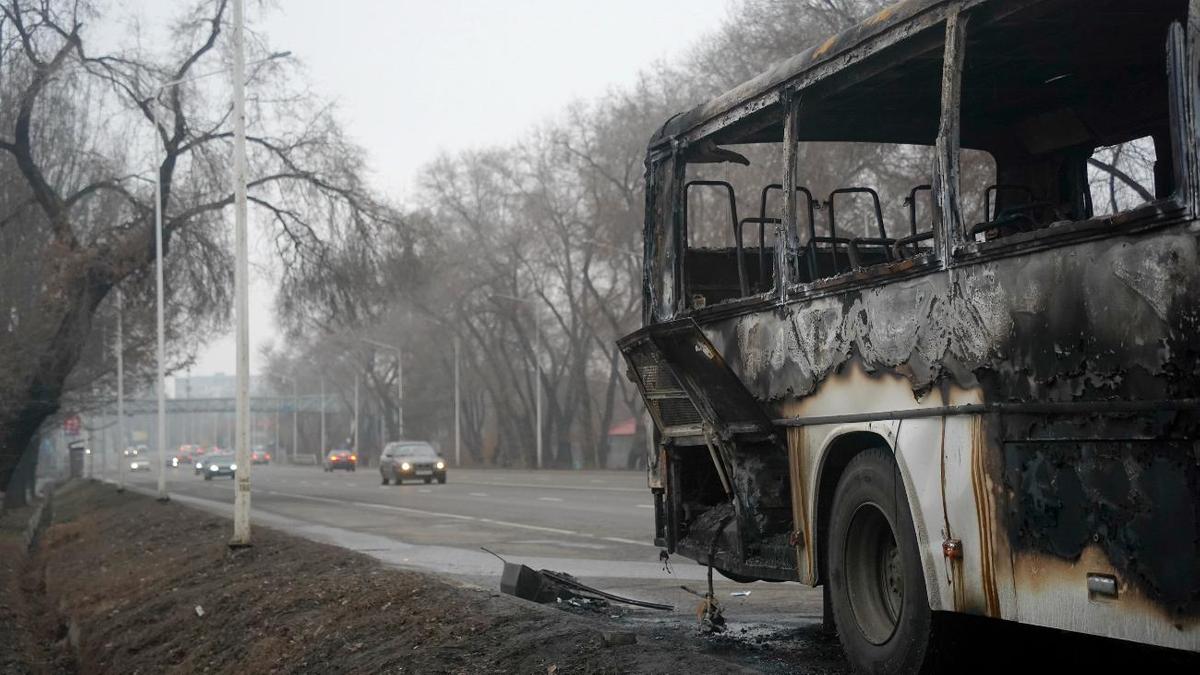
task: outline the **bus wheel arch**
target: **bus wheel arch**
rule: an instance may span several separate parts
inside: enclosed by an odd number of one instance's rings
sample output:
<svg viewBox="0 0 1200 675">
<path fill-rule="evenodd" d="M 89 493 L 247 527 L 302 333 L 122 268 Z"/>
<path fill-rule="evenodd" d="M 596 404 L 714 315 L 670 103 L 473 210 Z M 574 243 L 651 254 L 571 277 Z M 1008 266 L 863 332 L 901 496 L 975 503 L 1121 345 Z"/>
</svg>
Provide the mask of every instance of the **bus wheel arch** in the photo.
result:
<svg viewBox="0 0 1200 675">
<path fill-rule="evenodd" d="M 836 487 L 847 466 L 858 454 L 871 449 L 880 449 L 891 453 L 892 449 L 887 440 L 879 434 L 871 431 L 850 431 L 838 435 L 828 443 L 819 461 L 819 477 L 816 490 L 816 530 L 814 539 L 816 546 L 817 583 L 823 584 L 827 579 L 827 559 L 829 526 Z"/>
</svg>

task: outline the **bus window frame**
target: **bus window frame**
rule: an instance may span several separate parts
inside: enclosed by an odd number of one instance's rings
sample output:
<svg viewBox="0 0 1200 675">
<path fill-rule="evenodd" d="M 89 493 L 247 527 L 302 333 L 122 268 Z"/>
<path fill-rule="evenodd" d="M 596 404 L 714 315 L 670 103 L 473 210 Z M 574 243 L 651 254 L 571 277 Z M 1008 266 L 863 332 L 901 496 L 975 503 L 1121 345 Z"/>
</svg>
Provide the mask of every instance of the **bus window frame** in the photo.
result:
<svg viewBox="0 0 1200 675">
<path fill-rule="evenodd" d="M 960 220 L 957 227 L 946 226 L 954 239 L 947 259 L 952 267 L 999 257 L 1008 257 L 1046 248 L 1070 245 L 1085 240 L 1102 238 L 1175 224 L 1193 217 L 1197 213 L 1196 160 L 1198 86 L 1194 81 L 1200 70 L 1197 63 L 1200 48 L 1200 1 L 1194 0 L 1189 6 L 1188 27 L 1184 28 L 1178 21 L 1171 23 L 1164 39 L 1167 47 L 1164 54 L 1167 78 L 1170 139 L 1175 186 L 1172 194 L 1117 213 L 1049 226 L 1032 232 L 1017 233 L 990 241 L 970 241 L 965 234 L 966 224 Z M 958 176 L 959 151 L 953 156 L 954 175 Z M 959 110 L 959 101 L 955 100 L 954 110 Z"/>
</svg>

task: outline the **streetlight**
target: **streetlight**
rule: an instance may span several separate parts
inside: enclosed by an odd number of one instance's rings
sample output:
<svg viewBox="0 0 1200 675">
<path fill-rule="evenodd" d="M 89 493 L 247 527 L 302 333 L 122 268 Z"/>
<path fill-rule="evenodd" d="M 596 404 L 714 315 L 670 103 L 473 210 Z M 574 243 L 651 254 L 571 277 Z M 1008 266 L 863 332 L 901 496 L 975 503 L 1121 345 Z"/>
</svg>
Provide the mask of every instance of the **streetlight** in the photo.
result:
<svg viewBox="0 0 1200 675">
<path fill-rule="evenodd" d="M 292 463 L 295 464 L 298 453 L 298 426 L 297 422 L 298 402 L 298 396 L 297 381 L 295 378 L 283 375 L 276 375 L 278 378 L 292 383 L 293 404 L 292 437 Z M 278 451 L 278 414 L 276 411 L 276 438 L 277 440 L 276 447 Z M 278 403 L 276 408 L 278 411 Z"/>
<path fill-rule="evenodd" d="M 495 294 L 491 297 L 507 299 L 528 304 L 533 311 L 535 328 L 535 341 L 534 358 L 536 366 L 536 383 L 535 396 L 536 418 L 536 467 L 541 470 L 543 464 L 543 444 L 542 421 L 543 417 L 542 406 L 542 382 L 541 349 L 542 333 L 539 314 L 535 300 L 529 298 L 499 294 Z"/>
<path fill-rule="evenodd" d="M 461 429 L 460 376 L 460 339 L 457 333 L 453 337 L 454 363 L 454 400 L 455 404 L 454 425 L 455 449 L 455 467 L 461 467 Z"/>
<path fill-rule="evenodd" d="M 117 322 L 116 356 L 117 364 L 117 381 L 118 447 L 117 461 L 118 465 L 118 492 L 124 492 L 124 472 L 125 458 L 124 451 L 127 443 L 125 429 L 123 371 L 123 295 L 121 289 L 116 288 Z"/>
<path fill-rule="evenodd" d="M 247 276 L 245 222 L 246 217 L 245 176 L 244 79 L 245 67 L 243 41 L 243 0 L 234 0 L 235 82 L 234 88 L 235 106 L 235 179 L 238 262 L 235 269 L 238 329 L 238 437 L 242 436 L 243 426 L 248 437 L 248 336 L 245 289 Z M 159 464 L 158 501 L 169 501 L 166 485 L 166 447 L 165 379 L 164 282 L 162 208 L 162 166 L 155 173 L 156 320 L 157 342 L 157 427 Z M 155 102 L 169 88 L 227 72 L 220 70 L 191 77 L 167 81 L 158 86 L 152 98 Z M 160 130 L 157 108 L 152 104 L 149 108 L 156 133 Z M 286 51 L 254 62 L 259 63 L 287 55 Z M 246 373 L 242 372 L 242 360 L 246 362 Z M 248 453 L 243 465 L 249 467 Z M 246 345 L 243 355 L 243 333 Z M 239 448 L 238 461 L 243 460 Z"/>
<path fill-rule="evenodd" d="M 395 351 L 396 356 L 397 366 L 397 409 L 398 421 L 397 426 L 398 436 L 397 440 L 403 440 L 404 436 L 403 405 L 403 379 L 402 356 L 401 348 L 397 346 L 391 345 L 365 338 L 358 338 L 363 342 L 378 347 Z M 381 438 L 381 444 L 385 439 Z"/>
</svg>

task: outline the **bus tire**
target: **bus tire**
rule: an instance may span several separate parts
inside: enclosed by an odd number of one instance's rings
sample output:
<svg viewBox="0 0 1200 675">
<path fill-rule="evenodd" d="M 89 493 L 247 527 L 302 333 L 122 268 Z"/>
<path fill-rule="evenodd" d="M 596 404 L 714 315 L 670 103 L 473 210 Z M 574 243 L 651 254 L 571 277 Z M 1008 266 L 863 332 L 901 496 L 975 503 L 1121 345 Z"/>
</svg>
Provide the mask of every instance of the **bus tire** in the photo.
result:
<svg viewBox="0 0 1200 675">
<path fill-rule="evenodd" d="M 831 511 L 828 544 L 829 595 L 838 635 L 846 656 L 858 672 L 874 675 L 932 672 L 940 666 L 934 635 L 934 619 L 928 600 L 917 540 L 903 485 L 891 452 L 876 448 L 863 451 L 849 462 L 837 485 Z"/>
</svg>

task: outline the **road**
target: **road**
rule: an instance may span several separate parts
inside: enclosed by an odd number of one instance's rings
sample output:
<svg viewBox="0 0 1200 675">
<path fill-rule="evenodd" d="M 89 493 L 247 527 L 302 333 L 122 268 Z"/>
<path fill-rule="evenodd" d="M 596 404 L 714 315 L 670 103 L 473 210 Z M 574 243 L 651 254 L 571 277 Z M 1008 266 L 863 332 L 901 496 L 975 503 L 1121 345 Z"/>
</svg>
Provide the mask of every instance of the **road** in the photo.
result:
<svg viewBox="0 0 1200 675">
<path fill-rule="evenodd" d="M 684 558 L 672 558 L 668 574 L 651 539 L 653 516 L 650 495 L 641 472 L 578 471 L 451 470 L 447 484 L 382 485 L 377 469 L 327 473 L 317 467 L 257 466 L 253 468 L 253 522 L 366 553 L 389 564 L 454 576 L 470 583 L 496 588 L 502 565 L 495 557 L 479 549 L 483 546 L 512 562 L 570 573 L 588 583 L 611 592 L 674 605 L 677 610 L 668 616 L 645 610 L 633 614 L 645 621 L 694 622 L 697 599 L 680 588 L 680 584 L 703 591 L 706 569 Z M 758 633 L 784 631 L 818 622 L 821 614 L 820 592 L 797 584 L 738 584 L 716 576 L 715 589 L 732 627 Z M 218 513 L 231 514 L 233 482 L 229 477 L 206 481 L 183 468 L 169 470 L 169 490 L 173 499 Z M 158 477 L 152 473 L 125 474 L 133 487 L 153 491 Z"/>
</svg>

